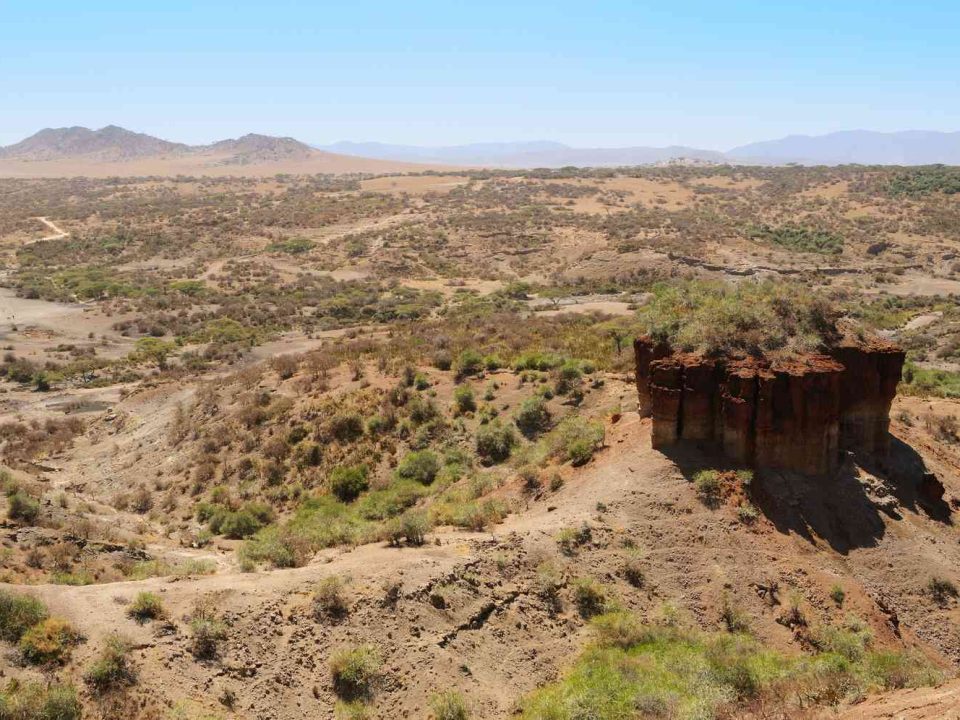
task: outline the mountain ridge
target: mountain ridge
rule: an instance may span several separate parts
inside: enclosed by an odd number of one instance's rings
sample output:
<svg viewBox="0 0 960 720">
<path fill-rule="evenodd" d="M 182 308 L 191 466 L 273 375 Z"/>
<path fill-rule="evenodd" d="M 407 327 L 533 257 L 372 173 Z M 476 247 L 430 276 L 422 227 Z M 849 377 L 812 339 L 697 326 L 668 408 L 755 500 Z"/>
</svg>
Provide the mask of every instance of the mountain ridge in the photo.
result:
<svg viewBox="0 0 960 720">
<path fill-rule="evenodd" d="M 570 165 L 608 167 L 662 163 L 674 160 L 710 162 L 721 164 L 840 164 L 895 165 L 960 164 L 960 132 L 921 131 L 913 130 L 888 133 L 864 130 L 849 130 L 821 135 L 791 135 L 776 139 L 745 144 L 724 152 L 679 145 L 664 147 L 578 148 L 550 141 L 507 143 L 481 143 L 432 147 L 388 144 L 372 142 L 358 143 L 342 141 L 334 144 L 317 146 L 322 149 L 374 158 L 423 161 L 509 167 L 559 167 Z"/>
<path fill-rule="evenodd" d="M 191 145 L 173 142 L 113 125 L 94 130 L 79 126 L 43 129 L 16 143 L 0 148 L 0 177 L 18 177 L 224 175 L 330 174 L 412 172 L 433 169 L 427 165 L 336 154 L 313 148 L 291 137 L 277 137 L 253 133 L 202 145 Z"/>
<path fill-rule="evenodd" d="M 863 130 L 845 130 L 818 136 L 804 135 L 791 135 L 778 139 L 751 143 L 731 149 L 726 155 L 738 159 L 762 158 L 768 162 L 798 162 L 804 164 L 922 165 L 931 164 L 960 164 L 960 132 L 948 132 L 913 130 L 893 132 L 882 132 Z"/>
<path fill-rule="evenodd" d="M 813 136 L 799 134 L 737 146 L 726 152 L 679 145 L 660 147 L 579 148 L 553 141 L 487 142 L 432 147 L 371 142 L 342 142 L 312 146 L 293 138 L 253 133 L 201 145 L 192 145 L 166 140 L 113 125 L 94 130 L 79 126 L 43 129 L 16 143 L 0 148 L 0 161 L 26 173 L 33 164 L 44 167 L 70 161 L 82 170 L 89 165 L 116 164 L 121 172 L 134 161 L 154 161 L 158 164 L 209 167 L 291 165 L 294 171 L 311 172 L 305 167 L 317 163 L 355 168 L 341 172 L 386 172 L 398 168 L 413 171 L 432 165 L 447 167 L 558 168 L 567 166 L 610 167 L 680 163 L 709 164 L 897 165 L 960 164 L 960 133 L 914 130 L 887 133 L 863 130 L 849 130 Z"/>
</svg>

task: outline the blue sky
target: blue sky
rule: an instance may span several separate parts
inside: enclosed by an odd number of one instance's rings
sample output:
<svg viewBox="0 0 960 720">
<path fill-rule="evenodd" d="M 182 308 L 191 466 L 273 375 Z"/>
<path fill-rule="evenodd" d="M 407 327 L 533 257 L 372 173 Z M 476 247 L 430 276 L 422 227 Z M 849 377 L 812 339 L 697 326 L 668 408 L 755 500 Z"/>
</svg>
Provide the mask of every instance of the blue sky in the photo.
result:
<svg viewBox="0 0 960 720">
<path fill-rule="evenodd" d="M 815 134 L 853 128 L 960 130 L 960 3 L 844 0 L 799 2 L 499 2 L 366 2 L 210 1 L 44 2 L 0 0 L 0 144 L 9 144 L 45 126 L 117 124 L 177 141 L 204 142 L 249 132 L 288 135 L 316 144 L 345 139 L 433 145 L 480 141 L 551 139 L 582 146 L 683 144 L 716 149 L 793 133 Z"/>
</svg>

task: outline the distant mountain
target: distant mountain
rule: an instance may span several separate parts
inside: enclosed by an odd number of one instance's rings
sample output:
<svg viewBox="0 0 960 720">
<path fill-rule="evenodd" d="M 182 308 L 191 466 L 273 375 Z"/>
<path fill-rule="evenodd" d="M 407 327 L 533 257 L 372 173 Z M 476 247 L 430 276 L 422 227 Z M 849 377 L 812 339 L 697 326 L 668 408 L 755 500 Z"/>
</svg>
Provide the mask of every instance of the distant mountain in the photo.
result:
<svg viewBox="0 0 960 720">
<path fill-rule="evenodd" d="M 276 137 L 257 134 L 248 134 L 236 139 L 230 139 L 195 148 L 196 152 L 228 155 L 235 162 L 239 163 L 272 162 L 291 159 L 300 160 L 308 159 L 317 152 L 308 145 L 289 137 Z"/>
<path fill-rule="evenodd" d="M 960 132 L 909 131 L 886 133 L 858 130 L 837 132 L 820 136 L 793 135 L 781 139 L 748 144 L 730 150 L 726 155 L 734 161 L 754 161 L 772 164 L 795 162 L 806 164 L 922 165 L 939 163 L 953 165 L 960 165 Z"/>
<path fill-rule="evenodd" d="M 0 158 L 33 161 L 43 161 L 82 157 L 106 161 L 119 161 L 151 156 L 189 151 L 188 145 L 165 141 L 145 134 L 137 133 L 112 125 L 97 130 L 92 130 L 83 127 L 51 128 L 44 129 L 18 143 L 0 149 Z"/>
<path fill-rule="evenodd" d="M 794 162 L 802 164 L 873 164 L 918 165 L 938 163 L 960 165 L 960 132 L 911 131 L 884 133 L 860 130 L 839 132 L 820 136 L 798 135 L 740 146 L 725 153 L 683 146 L 604 148 L 576 148 L 550 141 L 489 143 L 434 147 L 344 142 L 320 147 L 324 150 L 361 157 L 440 164 L 517 168 L 579 166 L 610 167 L 638 165 L 691 164 L 753 164 L 774 165 Z"/>
<path fill-rule="evenodd" d="M 206 145 L 188 145 L 164 140 L 111 125 L 97 130 L 80 127 L 45 129 L 15 144 L 0 148 L 0 177 L 122 176 L 217 175 L 252 175 L 336 173 L 381 173 L 423 171 L 430 166 L 336 154 L 315 149 L 292 138 L 251 134 Z"/>
<path fill-rule="evenodd" d="M 581 166 L 610 167 L 664 163 L 681 159 L 704 162 L 727 163 L 724 153 L 681 146 L 658 148 L 651 147 L 603 148 L 574 148 L 560 143 L 547 141 L 529 142 L 483 143 L 452 146 L 429 147 L 367 143 L 340 142 L 319 148 L 333 152 L 371 158 L 441 164 L 487 166 L 513 168 Z"/>
<path fill-rule="evenodd" d="M 344 142 L 314 148 L 293 138 L 250 134 L 205 145 L 176 143 L 111 125 L 97 130 L 80 127 L 45 129 L 15 144 L 0 148 L 0 176 L 39 177 L 74 175 L 106 176 L 111 175 L 231 174 L 240 175 L 413 172 L 442 167 L 559 168 L 567 166 L 586 167 L 612 167 L 646 165 L 764 164 L 893 164 L 902 165 L 941 164 L 960 165 L 960 132 L 911 131 L 888 133 L 857 130 L 818 136 L 797 135 L 739 146 L 726 153 L 683 146 L 658 147 L 578 148 L 550 141 L 483 143 L 436 147 Z"/>
</svg>

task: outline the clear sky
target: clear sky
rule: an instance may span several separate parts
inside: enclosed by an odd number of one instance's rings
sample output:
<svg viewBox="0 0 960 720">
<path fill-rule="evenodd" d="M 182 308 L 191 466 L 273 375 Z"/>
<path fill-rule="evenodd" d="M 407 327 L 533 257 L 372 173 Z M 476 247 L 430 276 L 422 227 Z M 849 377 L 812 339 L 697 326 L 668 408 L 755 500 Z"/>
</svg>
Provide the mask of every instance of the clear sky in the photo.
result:
<svg viewBox="0 0 960 720">
<path fill-rule="evenodd" d="M 43 127 L 118 125 L 178 141 L 198 143 L 251 132 L 292 136 L 317 145 L 344 139 L 432 145 L 480 141 L 553 139 L 579 146 L 686 145 L 717 149 L 793 133 L 816 134 L 843 129 L 907 129 L 960 130 L 960 1 L 852 0 L 793 2 L 608 1 L 546 2 L 485 0 L 292 2 L 285 0 L 192 1 L 0 0 L 0 144 L 12 143 Z"/>
</svg>

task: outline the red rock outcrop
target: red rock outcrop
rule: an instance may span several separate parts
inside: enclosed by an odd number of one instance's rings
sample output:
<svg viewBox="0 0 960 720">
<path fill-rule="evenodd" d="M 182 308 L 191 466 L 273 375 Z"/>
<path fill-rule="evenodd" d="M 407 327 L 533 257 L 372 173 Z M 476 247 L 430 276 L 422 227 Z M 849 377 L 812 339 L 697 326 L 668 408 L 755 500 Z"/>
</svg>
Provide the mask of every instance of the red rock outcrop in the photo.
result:
<svg viewBox="0 0 960 720">
<path fill-rule="evenodd" d="M 905 358 L 903 350 L 889 343 L 873 340 L 868 343 L 856 343 L 848 341 L 840 344 L 831 355 L 846 368 L 841 390 L 841 443 L 843 447 L 883 456 L 888 452 L 890 443 L 889 424 L 889 410 L 895 396 Z"/>
<path fill-rule="evenodd" d="M 683 441 L 714 444 L 735 461 L 760 467 L 787 469 L 814 475 L 832 474 L 839 466 L 841 448 L 883 457 L 889 446 L 889 412 L 904 360 L 904 353 L 894 346 L 878 342 L 841 344 L 832 355 L 814 355 L 788 360 L 760 358 L 732 359 L 707 358 L 696 354 L 669 353 L 669 349 L 642 337 L 635 341 L 640 412 L 653 418 L 652 441 L 655 448 L 664 449 Z"/>
<path fill-rule="evenodd" d="M 636 380 L 638 392 L 638 406 L 641 416 L 649 416 L 652 410 L 649 383 L 650 364 L 654 361 L 670 355 L 672 351 L 669 345 L 665 343 L 657 343 L 648 338 L 642 338 L 634 341 Z"/>
</svg>

